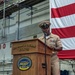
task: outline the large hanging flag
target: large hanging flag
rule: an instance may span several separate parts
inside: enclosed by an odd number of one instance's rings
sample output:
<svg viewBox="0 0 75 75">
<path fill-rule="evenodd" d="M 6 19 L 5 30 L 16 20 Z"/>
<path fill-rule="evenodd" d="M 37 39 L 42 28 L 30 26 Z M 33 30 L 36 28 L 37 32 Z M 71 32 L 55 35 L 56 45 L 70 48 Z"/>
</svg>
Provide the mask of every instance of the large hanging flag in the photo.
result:
<svg viewBox="0 0 75 75">
<path fill-rule="evenodd" d="M 75 52 L 74 49 L 75 51 L 75 0 L 50 0 L 50 7 L 51 17 L 49 18 L 51 18 L 50 22 L 51 20 L 51 25 L 52 31 L 53 33 L 59 35 L 61 39 L 63 47 L 63 49 L 64 51 L 60 53 L 63 53 L 65 55 L 67 54 L 63 52 L 66 52 L 67 51 L 69 56 L 70 55 L 73 53 L 71 51 Z M 61 55 L 63 55 L 62 54 L 58 54 Z M 74 56 L 75 58 L 75 53 Z M 62 56 L 60 57 L 63 58 Z M 66 57 L 67 58 L 70 56 Z"/>
</svg>

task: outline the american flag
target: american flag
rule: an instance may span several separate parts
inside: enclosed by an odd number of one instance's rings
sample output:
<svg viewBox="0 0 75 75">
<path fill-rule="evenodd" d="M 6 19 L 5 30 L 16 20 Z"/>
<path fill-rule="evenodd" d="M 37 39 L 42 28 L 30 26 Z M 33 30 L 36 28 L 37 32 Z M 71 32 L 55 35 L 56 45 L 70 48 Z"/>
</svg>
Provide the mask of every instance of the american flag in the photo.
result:
<svg viewBox="0 0 75 75">
<path fill-rule="evenodd" d="M 61 53 L 63 54 L 58 53 L 60 54 L 58 55 L 63 55 L 64 54 L 65 55 L 67 54 L 63 52 L 67 52 L 69 56 L 65 58 L 68 58 L 73 52 L 74 56 L 75 59 L 75 0 L 50 0 L 49 4 L 50 2 L 50 9 L 51 17 L 50 18 L 52 31 L 53 33 L 59 35 L 61 39 L 63 47 L 63 51 Z M 62 56 L 60 57 L 63 58 Z"/>
</svg>

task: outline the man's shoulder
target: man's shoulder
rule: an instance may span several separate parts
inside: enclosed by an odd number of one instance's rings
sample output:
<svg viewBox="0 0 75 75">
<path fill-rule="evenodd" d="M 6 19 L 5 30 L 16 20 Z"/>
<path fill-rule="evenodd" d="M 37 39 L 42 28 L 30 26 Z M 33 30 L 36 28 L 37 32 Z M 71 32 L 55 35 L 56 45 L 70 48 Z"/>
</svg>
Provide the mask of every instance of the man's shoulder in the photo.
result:
<svg viewBox="0 0 75 75">
<path fill-rule="evenodd" d="M 59 37 L 59 36 L 53 33 L 51 33 L 51 36 L 56 37 L 60 38 Z"/>
</svg>

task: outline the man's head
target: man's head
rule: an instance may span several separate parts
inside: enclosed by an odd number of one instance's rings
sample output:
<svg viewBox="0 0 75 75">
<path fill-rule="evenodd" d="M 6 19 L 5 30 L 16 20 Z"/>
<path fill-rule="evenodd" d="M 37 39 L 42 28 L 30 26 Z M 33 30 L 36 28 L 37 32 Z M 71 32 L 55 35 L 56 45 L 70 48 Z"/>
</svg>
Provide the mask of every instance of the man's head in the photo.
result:
<svg viewBox="0 0 75 75">
<path fill-rule="evenodd" d="M 39 26 L 42 30 L 44 32 L 48 34 L 49 36 L 50 32 L 50 27 L 51 23 L 48 21 L 44 21 L 40 23 Z"/>
<path fill-rule="evenodd" d="M 39 26 L 41 29 L 46 29 L 50 27 L 51 23 L 48 21 L 44 21 L 40 23 Z"/>
</svg>

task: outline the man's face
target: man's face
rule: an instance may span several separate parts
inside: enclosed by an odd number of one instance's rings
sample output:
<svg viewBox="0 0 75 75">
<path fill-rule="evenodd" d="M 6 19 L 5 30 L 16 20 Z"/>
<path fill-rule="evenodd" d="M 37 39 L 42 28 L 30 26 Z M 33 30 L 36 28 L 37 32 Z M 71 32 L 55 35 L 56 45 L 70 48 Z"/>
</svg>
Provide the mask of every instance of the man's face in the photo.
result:
<svg viewBox="0 0 75 75">
<path fill-rule="evenodd" d="M 43 32 L 48 34 L 49 36 L 50 32 L 50 28 L 46 28 L 48 29 L 42 29 Z"/>
</svg>

